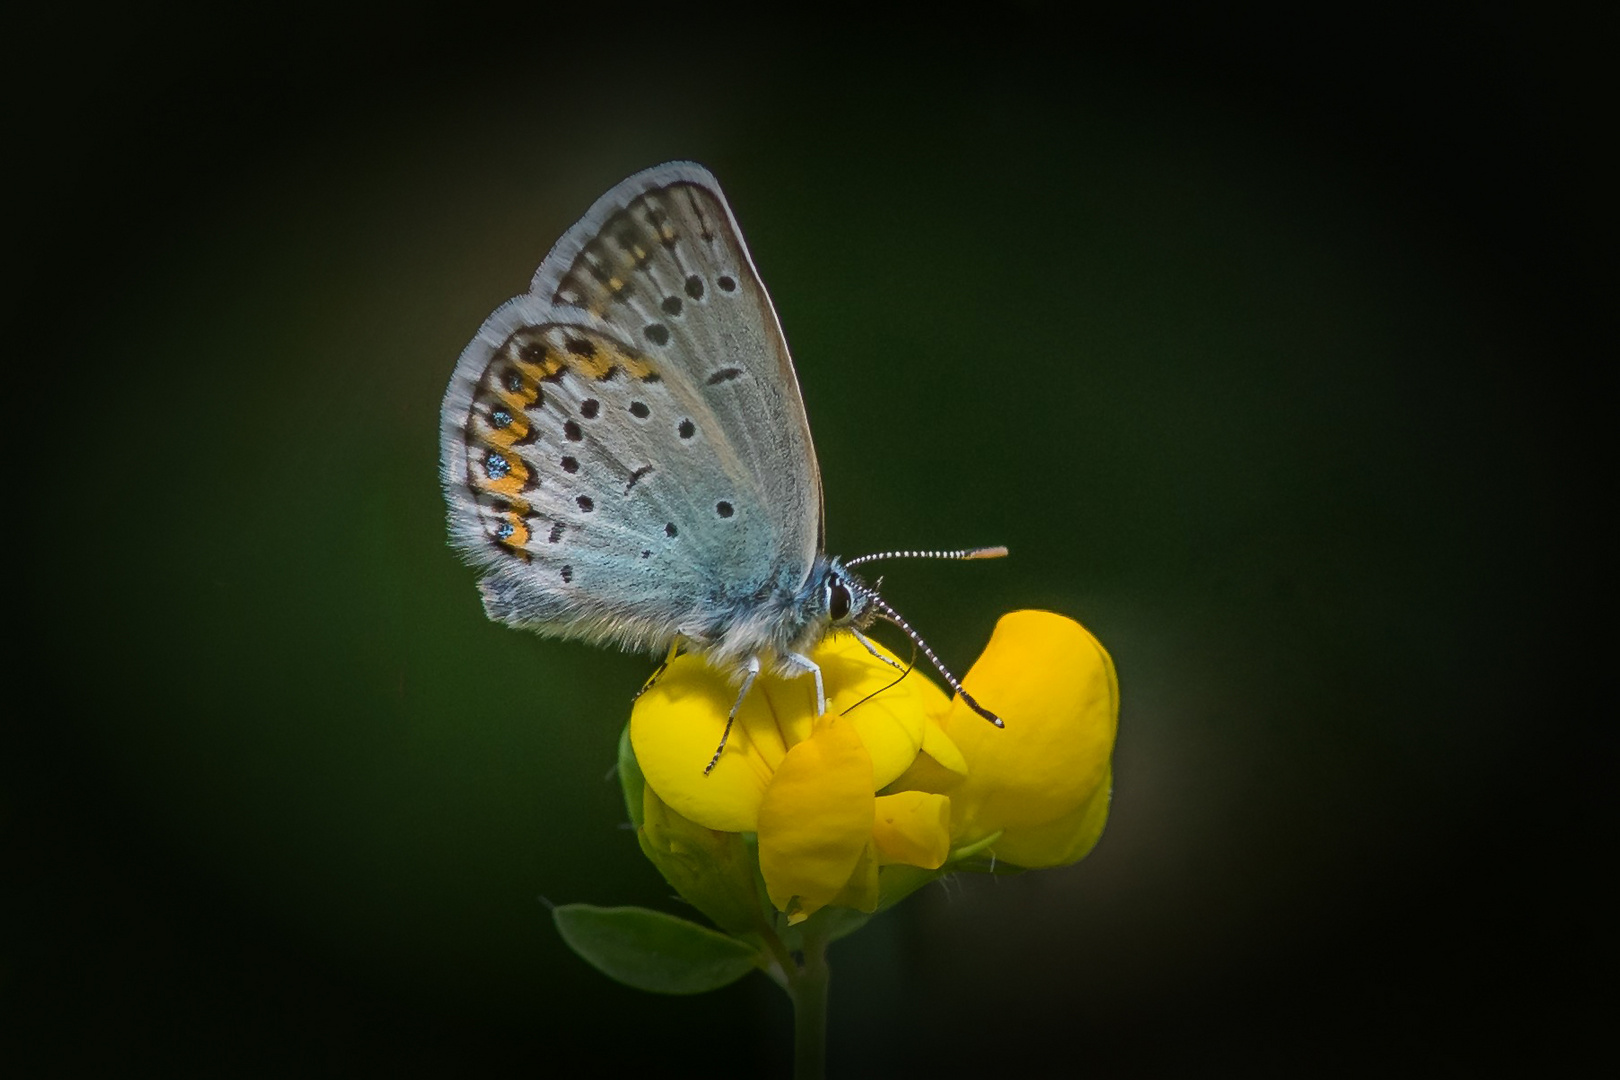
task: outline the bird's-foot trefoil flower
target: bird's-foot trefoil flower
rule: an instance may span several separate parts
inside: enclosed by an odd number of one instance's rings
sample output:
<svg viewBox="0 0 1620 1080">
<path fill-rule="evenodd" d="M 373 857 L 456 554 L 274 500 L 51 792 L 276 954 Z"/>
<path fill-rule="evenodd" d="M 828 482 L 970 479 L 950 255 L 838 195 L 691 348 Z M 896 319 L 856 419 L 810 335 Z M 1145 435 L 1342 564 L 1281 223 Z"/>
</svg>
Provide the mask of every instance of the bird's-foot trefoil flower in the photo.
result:
<svg viewBox="0 0 1620 1080">
<path fill-rule="evenodd" d="M 762 674 L 742 702 L 722 755 L 706 773 L 737 694 L 736 685 L 698 656 L 679 656 L 635 703 L 621 748 L 620 777 L 642 849 L 677 892 L 719 929 L 637 909 L 558 908 L 558 924 L 577 951 L 616 977 L 647 989 L 686 992 L 714 988 L 759 967 L 794 994 L 797 1012 L 825 1010 L 825 944 L 858 928 L 866 918 L 942 875 L 956 871 L 1041 869 L 1076 863 L 1096 845 L 1108 812 L 1120 692 L 1112 661 L 1098 641 L 1076 621 L 1043 611 L 1019 611 L 1003 616 L 983 654 L 962 680 L 969 693 L 1004 719 L 999 729 L 915 670 L 904 676 L 849 634 L 830 634 L 811 655 L 823 672 L 827 709 L 818 716 L 812 680 Z"/>
</svg>

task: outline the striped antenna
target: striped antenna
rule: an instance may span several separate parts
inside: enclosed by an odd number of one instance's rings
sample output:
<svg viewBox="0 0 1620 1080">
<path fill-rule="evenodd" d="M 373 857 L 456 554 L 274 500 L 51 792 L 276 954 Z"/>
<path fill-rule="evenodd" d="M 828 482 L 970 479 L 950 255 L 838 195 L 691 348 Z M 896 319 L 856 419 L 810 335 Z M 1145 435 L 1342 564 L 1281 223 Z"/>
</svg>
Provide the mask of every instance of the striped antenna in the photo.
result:
<svg viewBox="0 0 1620 1080">
<path fill-rule="evenodd" d="M 998 728 L 1004 728 L 1004 723 L 1000 718 L 980 705 L 961 685 L 924 640 L 895 609 L 874 592 L 863 590 L 872 605 L 878 609 L 884 619 L 896 626 L 924 653 L 954 692 L 974 711 Z M 995 557 L 990 555 L 963 555 L 959 553 L 946 553 L 947 557 Z M 977 549 L 1005 554 L 1006 548 L 994 549 Z"/>
<path fill-rule="evenodd" d="M 922 551 L 900 550 L 866 555 L 843 561 L 844 567 L 854 567 L 865 563 L 884 560 L 907 558 L 923 558 L 953 560 L 972 560 L 1004 557 L 1008 555 L 1008 548 L 1000 545 L 996 546 L 946 551 Z"/>
</svg>

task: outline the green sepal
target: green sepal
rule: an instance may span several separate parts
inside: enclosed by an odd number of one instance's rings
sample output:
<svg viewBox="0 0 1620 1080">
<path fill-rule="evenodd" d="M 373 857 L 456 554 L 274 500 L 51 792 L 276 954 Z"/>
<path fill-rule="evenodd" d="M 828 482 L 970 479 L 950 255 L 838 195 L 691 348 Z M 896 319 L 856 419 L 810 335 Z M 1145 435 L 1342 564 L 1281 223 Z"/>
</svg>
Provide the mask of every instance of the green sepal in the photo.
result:
<svg viewBox="0 0 1620 1080">
<path fill-rule="evenodd" d="M 562 939 L 576 954 L 609 977 L 642 991 L 678 995 L 708 992 L 731 984 L 753 969 L 766 967 L 767 961 L 751 944 L 672 915 L 640 907 L 604 907 L 571 903 L 553 908 L 553 918 Z"/>
<path fill-rule="evenodd" d="M 748 835 L 711 830 L 695 824 L 667 807 L 650 788 L 644 788 L 643 820 L 636 836 L 643 852 L 678 894 L 726 931 L 738 935 L 761 931 L 766 925 L 760 905 L 757 855 Z"/>
<path fill-rule="evenodd" d="M 880 889 L 878 911 L 886 910 L 920 888 L 944 876 L 953 869 L 949 864 L 939 869 L 932 870 L 901 864 L 892 864 L 882 868 L 879 879 Z"/>
<path fill-rule="evenodd" d="M 852 934 L 863 927 L 873 916 L 855 909 L 833 905 L 829 905 L 820 909 L 801 922 L 789 925 L 786 914 L 773 912 L 775 919 L 774 932 L 785 948 L 794 953 L 802 952 L 806 947 L 806 940 L 810 937 L 820 938 L 830 943 Z"/>
<path fill-rule="evenodd" d="M 965 847 L 951 851 L 947 859 L 947 864 L 967 861 L 989 848 L 1000 838 L 1004 830 L 999 830 Z"/>
<path fill-rule="evenodd" d="M 850 935 L 863 927 L 872 918 L 871 914 L 844 907 L 828 906 L 811 917 L 811 921 L 822 919 L 821 930 L 829 943 Z"/>
<path fill-rule="evenodd" d="M 645 787 L 644 776 L 634 755 L 628 721 L 620 734 L 617 751 L 617 772 L 628 815 L 633 827 L 638 830 L 642 827 L 644 816 L 643 804 Z"/>
<path fill-rule="evenodd" d="M 952 852 L 944 869 L 952 871 L 983 873 L 998 875 L 1015 875 L 1025 873 L 1028 868 L 996 859 L 993 854 L 983 858 L 985 852 L 1002 836 L 1002 830 Z"/>
<path fill-rule="evenodd" d="M 977 859 L 953 865 L 951 869 L 955 871 L 994 875 L 999 876 L 1014 876 L 1028 872 L 1028 868 L 991 858 L 989 859 Z"/>
</svg>

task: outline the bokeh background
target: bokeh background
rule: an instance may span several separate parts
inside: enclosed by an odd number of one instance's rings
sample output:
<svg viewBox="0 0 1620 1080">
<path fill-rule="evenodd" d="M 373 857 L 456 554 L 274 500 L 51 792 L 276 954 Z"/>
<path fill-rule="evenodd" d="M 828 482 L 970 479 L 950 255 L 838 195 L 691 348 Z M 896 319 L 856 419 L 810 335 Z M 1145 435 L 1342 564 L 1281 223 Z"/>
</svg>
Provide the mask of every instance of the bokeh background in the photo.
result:
<svg viewBox="0 0 1620 1080">
<path fill-rule="evenodd" d="M 722 17 L 708 11 L 243 7 L 227 15 L 35 13 L 13 35 L 11 364 L 15 623 L 0 818 L 5 837 L 4 1056 L 9 1073 L 505 1075 L 573 1070 L 783 1076 L 790 1021 L 784 998 L 760 976 L 700 999 L 654 999 L 608 982 L 561 946 L 545 901 L 680 907 L 637 849 L 610 773 L 617 735 L 649 660 L 518 634 L 483 619 L 469 572 L 447 550 L 436 474 L 438 401 L 461 346 L 598 194 L 632 171 L 679 156 L 707 163 L 723 182 L 791 339 L 822 464 L 833 551 L 1007 543 L 1007 562 L 887 567 L 886 594 L 961 670 L 1005 610 L 1042 606 L 1080 618 L 1112 649 L 1124 688 L 1112 822 L 1092 857 L 1063 871 L 934 887 L 834 949 L 832 1068 L 841 1076 L 1354 1074 L 1399 1064 L 1471 1076 L 1572 1055 L 1601 1018 L 1596 975 L 1611 943 L 1585 869 L 1609 846 L 1613 661 L 1597 649 L 1613 551 L 1597 461 L 1615 352 L 1590 334 L 1613 299 L 1585 267 L 1613 238 L 1612 198 L 1596 169 L 1594 30 L 1493 7 L 1458 19 L 1067 14 L 1058 5 L 1026 4 L 954 14 Z"/>
</svg>

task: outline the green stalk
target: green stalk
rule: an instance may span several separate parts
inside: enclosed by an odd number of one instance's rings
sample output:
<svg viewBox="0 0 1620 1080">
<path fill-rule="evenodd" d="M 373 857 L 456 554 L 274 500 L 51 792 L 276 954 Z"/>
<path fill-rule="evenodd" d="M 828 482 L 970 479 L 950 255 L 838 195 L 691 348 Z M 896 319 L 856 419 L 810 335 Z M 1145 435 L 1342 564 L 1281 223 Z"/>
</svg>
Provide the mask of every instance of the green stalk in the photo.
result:
<svg viewBox="0 0 1620 1080">
<path fill-rule="evenodd" d="M 794 1080 L 823 1080 L 825 1073 L 828 987 L 830 974 L 825 955 L 827 940 L 824 934 L 806 931 L 801 962 L 788 971 L 788 990 L 793 1003 L 795 1023 L 795 1053 Z"/>
</svg>

